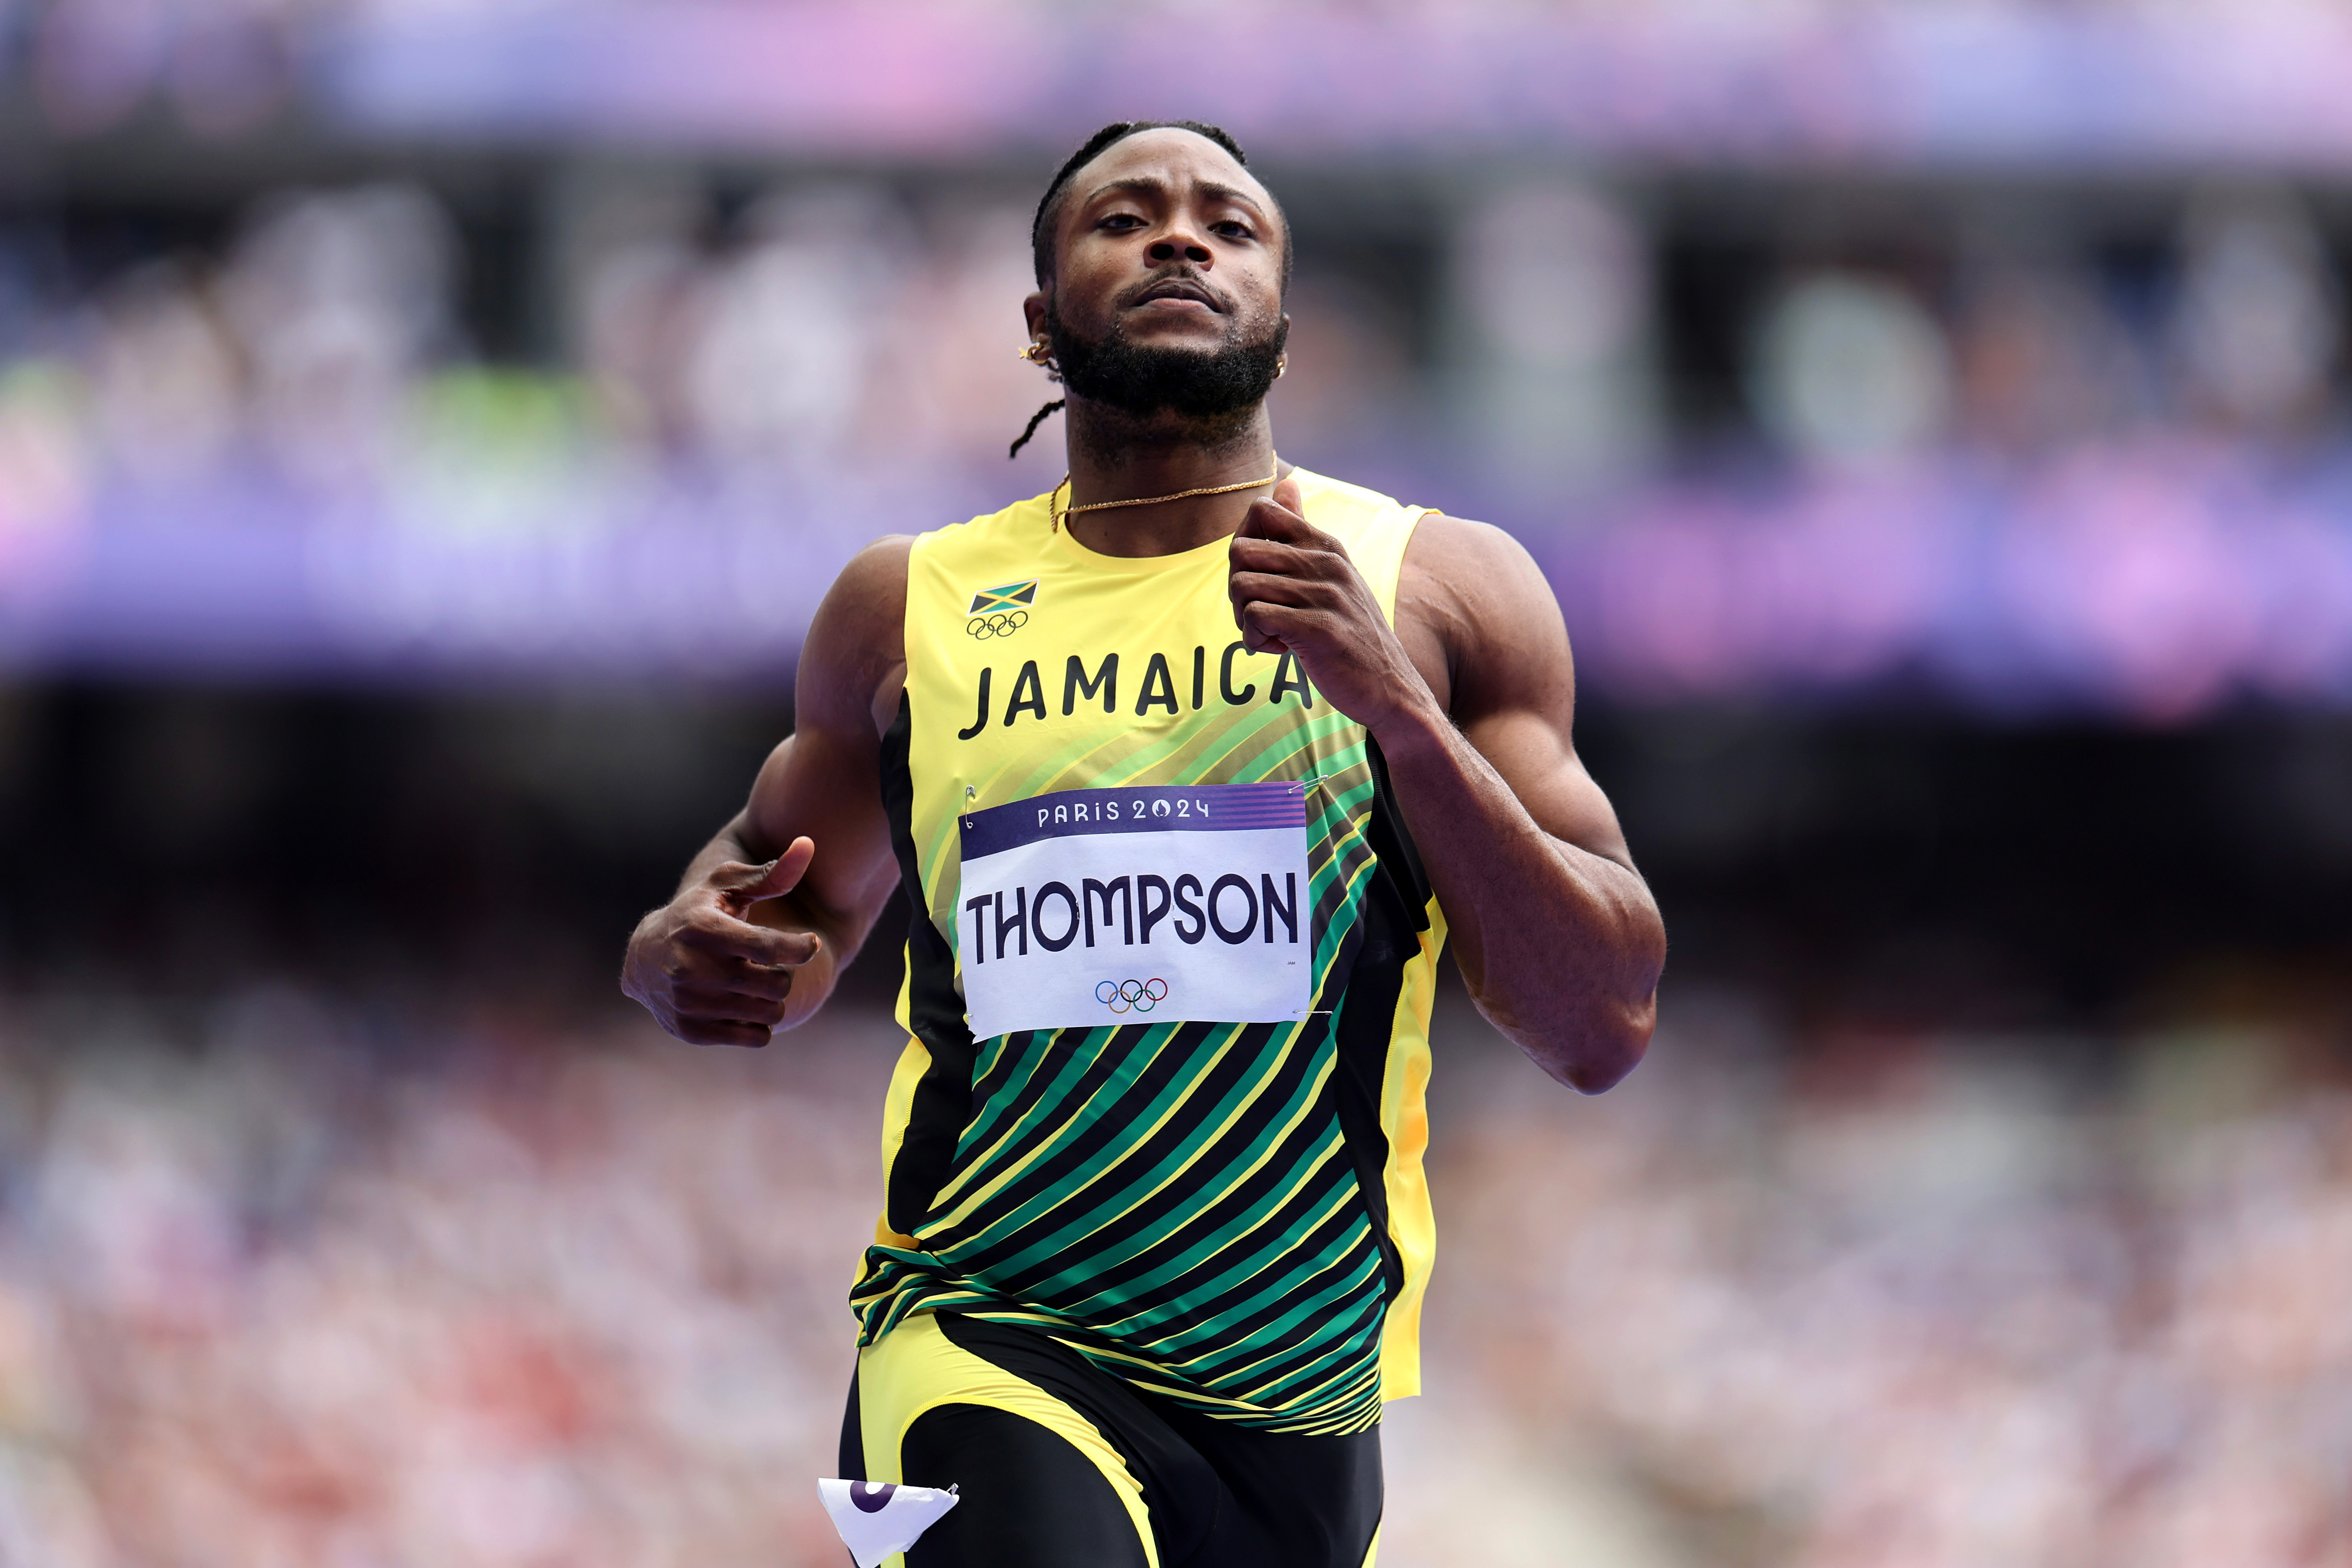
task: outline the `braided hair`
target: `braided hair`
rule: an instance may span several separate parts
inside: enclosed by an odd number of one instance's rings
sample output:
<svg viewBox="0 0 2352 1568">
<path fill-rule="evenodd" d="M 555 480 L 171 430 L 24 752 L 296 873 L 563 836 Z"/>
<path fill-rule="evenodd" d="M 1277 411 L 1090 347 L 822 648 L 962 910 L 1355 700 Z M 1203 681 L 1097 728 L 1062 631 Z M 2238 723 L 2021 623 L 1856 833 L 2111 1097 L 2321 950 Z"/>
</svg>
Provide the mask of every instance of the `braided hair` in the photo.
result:
<svg viewBox="0 0 2352 1568">
<path fill-rule="evenodd" d="M 1054 232 L 1062 199 L 1074 175 L 1112 145 L 1134 134 L 1160 128 L 1187 131 L 1213 142 L 1245 168 L 1248 157 L 1239 144 L 1223 129 L 1193 120 L 1120 121 L 1103 126 L 1064 163 L 1040 199 L 1032 224 L 1033 265 L 1037 284 L 1043 289 L 1052 276 L 1054 258 Z M 1007 452 L 1010 459 L 1026 445 L 1045 418 L 1065 407 L 1064 401 L 1056 398 L 1042 406 Z M 1291 274 L 1291 254 L 1286 221 L 1281 281 L 1286 292 Z"/>
</svg>

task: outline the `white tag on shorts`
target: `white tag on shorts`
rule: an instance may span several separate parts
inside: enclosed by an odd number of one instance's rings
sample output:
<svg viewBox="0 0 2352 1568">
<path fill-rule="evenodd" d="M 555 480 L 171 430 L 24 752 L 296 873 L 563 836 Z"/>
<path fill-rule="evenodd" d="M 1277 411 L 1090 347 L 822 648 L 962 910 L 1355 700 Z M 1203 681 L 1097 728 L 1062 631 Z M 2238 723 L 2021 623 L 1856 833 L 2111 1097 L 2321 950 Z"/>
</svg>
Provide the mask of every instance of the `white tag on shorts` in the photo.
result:
<svg viewBox="0 0 2352 1568">
<path fill-rule="evenodd" d="M 909 1549 L 926 1530 L 960 1501 L 956 1486 L 942 1489 L 887 1483 L 870 1484 L 826 1478 L 818 1481 L 821 1501 L 859 1568 L 876 1568 L 890 1555 Z"/>
<path fill-rule="evenodd" d="M 1303 1021 L 1312 1005 L 1313 948 L 1304 785 L 1276 783 L 1062 791 L 962 816 L 958 932 L 966 1011 L 975 1039 L 1022 1030 L 1171 1022 L 1284 1023 Z"/>
</svg>

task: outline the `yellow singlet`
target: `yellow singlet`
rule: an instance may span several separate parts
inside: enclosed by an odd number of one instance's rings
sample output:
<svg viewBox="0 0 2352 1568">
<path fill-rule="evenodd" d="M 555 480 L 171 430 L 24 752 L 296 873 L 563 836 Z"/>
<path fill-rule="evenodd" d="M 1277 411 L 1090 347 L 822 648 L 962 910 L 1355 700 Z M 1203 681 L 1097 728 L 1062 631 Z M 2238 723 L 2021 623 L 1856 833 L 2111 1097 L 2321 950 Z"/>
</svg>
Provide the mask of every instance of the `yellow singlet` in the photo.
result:
<svg viewBox="0 0 2352 1568">
<path fill-rule="evenodd" d="M 1422 1171 L 1433 974 L 1445 929 L 1367 731 L 1315 694 L 1297 661 L 1244 650 L 1227 601 L 1227 542 L 1145 560 L 1106 557 L 1053 529 L 1043 496 L 917 540 L 908 566 L 906 696 L 884 745 L 884 798 L 914 909 L 898 1016 L 909 1036 L 886 1101 L 887 1206 L 852 1295 L 867 1346 L 914 1313 L 950 1311 L 1044 1331 L 1132 1384 L 1217 1417 L 1279 1432 L 1360 1432 L 1377 1421 L 1382 1399 L 1418 1391 L 1418 1310 L 1433 1254 L 1433 1224 Z M 1418 509 L 1299 470 L 1308 520 L 1340 539 L 1388 615 Z"/>
</svg>

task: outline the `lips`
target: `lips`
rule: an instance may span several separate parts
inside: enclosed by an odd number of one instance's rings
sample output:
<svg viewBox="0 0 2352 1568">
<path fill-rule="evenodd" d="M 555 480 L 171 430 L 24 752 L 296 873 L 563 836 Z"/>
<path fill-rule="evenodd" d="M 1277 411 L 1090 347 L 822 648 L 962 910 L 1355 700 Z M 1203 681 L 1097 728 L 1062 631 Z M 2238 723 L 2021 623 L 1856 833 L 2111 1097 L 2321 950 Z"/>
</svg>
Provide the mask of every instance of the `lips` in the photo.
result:
<svg viewBox="0 0 2352 1568">
<path fill-rule="evenodd" d="M 1179 300 L 1197 303 L 1213 311 L 1222 312 L 1222 305 L 1204 285 L 1188 279 L 1177 278 L 1160 280 L 1147 287 L 1135 297 L 1132 303 L 1139 306 L 1160 300 Z"/>
</svg>

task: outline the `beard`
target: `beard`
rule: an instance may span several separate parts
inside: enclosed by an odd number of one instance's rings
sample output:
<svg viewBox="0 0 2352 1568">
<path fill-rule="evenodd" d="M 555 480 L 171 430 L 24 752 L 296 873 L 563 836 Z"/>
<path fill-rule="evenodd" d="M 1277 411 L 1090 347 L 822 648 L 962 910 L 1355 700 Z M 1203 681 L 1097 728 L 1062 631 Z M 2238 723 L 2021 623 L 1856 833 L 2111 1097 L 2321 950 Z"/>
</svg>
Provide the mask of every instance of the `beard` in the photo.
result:
<svg viewBox="0 0 2352 1568">
<path fill-rule="evenodd" d="M 1274 328 L 1257 342 L 1244 341 L 1241 322 L 1231 321 L 1225 341 L 1212 351 L 1136 345 L 1116 321 L 1103 339 L 1090 341 L 1073 331 L 1049 305 L 1045 324 L 1052 354 L 1066 389 L 1075 396 L 1141 420 L 1170 413 L 1187 424 L 1215 426 L 1228 423 L 1263 402 L 1275 381 L 1287 334 L 1287 322 L 1278 318 Z"/>
</svg>

